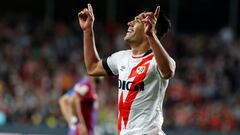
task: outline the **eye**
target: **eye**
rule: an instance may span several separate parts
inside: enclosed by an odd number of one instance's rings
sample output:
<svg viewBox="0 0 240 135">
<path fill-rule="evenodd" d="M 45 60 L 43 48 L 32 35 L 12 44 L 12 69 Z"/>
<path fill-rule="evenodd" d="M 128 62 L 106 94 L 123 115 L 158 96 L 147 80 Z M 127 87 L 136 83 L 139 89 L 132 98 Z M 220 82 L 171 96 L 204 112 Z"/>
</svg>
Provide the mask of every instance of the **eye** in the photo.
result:
<svg viewBox="0 0 240 135">
<path fill-rule="evenodd" d="M 136 17 L 135 16 L 135 21 L 139 23 L 141 23 L 141 22 L 140 18 Z"/>
</svg>

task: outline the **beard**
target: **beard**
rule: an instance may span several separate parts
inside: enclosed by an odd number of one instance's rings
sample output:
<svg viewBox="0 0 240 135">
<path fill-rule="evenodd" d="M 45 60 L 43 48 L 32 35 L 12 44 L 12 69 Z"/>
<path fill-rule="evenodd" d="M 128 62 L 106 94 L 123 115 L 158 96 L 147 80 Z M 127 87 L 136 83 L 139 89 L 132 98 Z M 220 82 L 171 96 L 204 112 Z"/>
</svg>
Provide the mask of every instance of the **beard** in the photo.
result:
<svg viewBox="0 0 240 135">
<path fill-rule="evenodd" d="M 124 41 L 129 44 L 140 44 L 145 40 L 145 36 L 143 35 L 141 35 L 133 33 L 127 33 L 124 38 Z"/>
<path fill-rule="evenodd" d="M 130 38 L 132 35 L 132 33 L 126 33 L 126 35 L 124 37 L 125 42 L 126 40 L 130 39 Z"/>
<path fill-rule="evenodd" d="M 131 43 L 135 42 L 136 38 L 136 37 L 134 33 L 127 33 L 124 38 L 124 41 L 128 42 L 126 43 Z"/>
</svg>

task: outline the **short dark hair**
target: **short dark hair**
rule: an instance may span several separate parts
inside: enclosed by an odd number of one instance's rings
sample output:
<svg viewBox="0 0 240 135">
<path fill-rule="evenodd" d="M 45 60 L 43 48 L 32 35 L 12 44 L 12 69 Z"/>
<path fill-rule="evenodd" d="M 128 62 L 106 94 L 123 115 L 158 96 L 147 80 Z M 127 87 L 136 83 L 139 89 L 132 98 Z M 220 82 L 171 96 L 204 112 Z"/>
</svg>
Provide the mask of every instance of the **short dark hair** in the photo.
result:
<svg viewBox="0 0 240 135">
<path fill-rule="evenodd" d="M 157 34 L 161 40 L 162 36 L 163 38 L 165 34 L 170 31 L 171 26 L 171 22 L 170 21 L 164 13 L 160 12 L 158 18 L 156 28 Z"/>
</svg>

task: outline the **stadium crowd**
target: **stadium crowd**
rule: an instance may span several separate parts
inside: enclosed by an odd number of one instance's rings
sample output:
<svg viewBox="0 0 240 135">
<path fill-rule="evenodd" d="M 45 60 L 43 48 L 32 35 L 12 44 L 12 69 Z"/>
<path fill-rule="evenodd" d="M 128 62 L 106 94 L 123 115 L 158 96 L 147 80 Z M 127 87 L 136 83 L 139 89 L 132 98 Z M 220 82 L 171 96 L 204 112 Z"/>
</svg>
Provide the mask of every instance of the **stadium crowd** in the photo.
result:
<svg viewBox="0 0 240 135">
<path fill-rule="evenodd" d="M 69 89 L 79 78 L 81 74 L 85 74 L 83 61 L 82 42 L 82 33 L 77 22 L 70 24 L 60 20 L 56 21 L 51 25 L 46 25 L 46 23 L 28 18 L 24 15 L 15 15 L 13 16 L 2 16 L 0 19 L 0 111 L 1 115 L 0 120 L 0 125 L 15 123 L 26 123 L 36 125 L 45 124 L 50 127 L 64 126 L 64 121 L 60 112 L 58 104 L 58 98 Z M 224 31 L 213 35 L 179 33 L 171 33 L 162 41 L 169 52 L 174 58 L 177 63 L 177 69 L 175 77 L 171 79 L 170 84 L 167 90 L 164 105 L 164 112 L 165 118 L 164 125 L 164 129 L 171 128 L 199 128 L 203 130 L 233 131 L 240 128 L 240 40 L 237 38 L 231 38 L 231 33 Z M 97 84 L 97 89 L 99 105 L 98 112 L 98 124 L 109 123 L 117 124 L 117 81 L 115 77 L 107 77 Z M 101 24 L 96 24 L 95 31 L 97 46 L 101 57 L 105 57 L 116 51 L 127 47 L 122 38 L 125 34 L 126 29 L 119 24 L 109 23 L 106 26 Z"/>
</svg>

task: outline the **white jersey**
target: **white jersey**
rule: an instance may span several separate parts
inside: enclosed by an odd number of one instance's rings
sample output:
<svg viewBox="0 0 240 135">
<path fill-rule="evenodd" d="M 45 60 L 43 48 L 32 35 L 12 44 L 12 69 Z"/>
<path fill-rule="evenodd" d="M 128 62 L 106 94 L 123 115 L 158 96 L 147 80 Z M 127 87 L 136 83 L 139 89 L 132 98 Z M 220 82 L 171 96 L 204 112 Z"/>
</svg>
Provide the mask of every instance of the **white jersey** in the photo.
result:
<svg viewBox="0 0 240 135">
<path fill-rule="evenodd" d="M 168 85 L 168 80 L 162 78 L 158 70 L 156 61 L 153 54 L 151 50 L 144 55 L 140 57 L 133 57 L 131 50 L 121 51 L 113 54 L 109 57 L 107 59 L 103 59 L 103 65 L 108 74 L 113 75 L 118 75 L 119 82 L 118 89 L 119 87 L 118 96 L 118 135 L 164 135 L 164 132 L 162 130 L 163 119 L 162 108 L 163 101 L 167 85 Z"/>
</svg>

